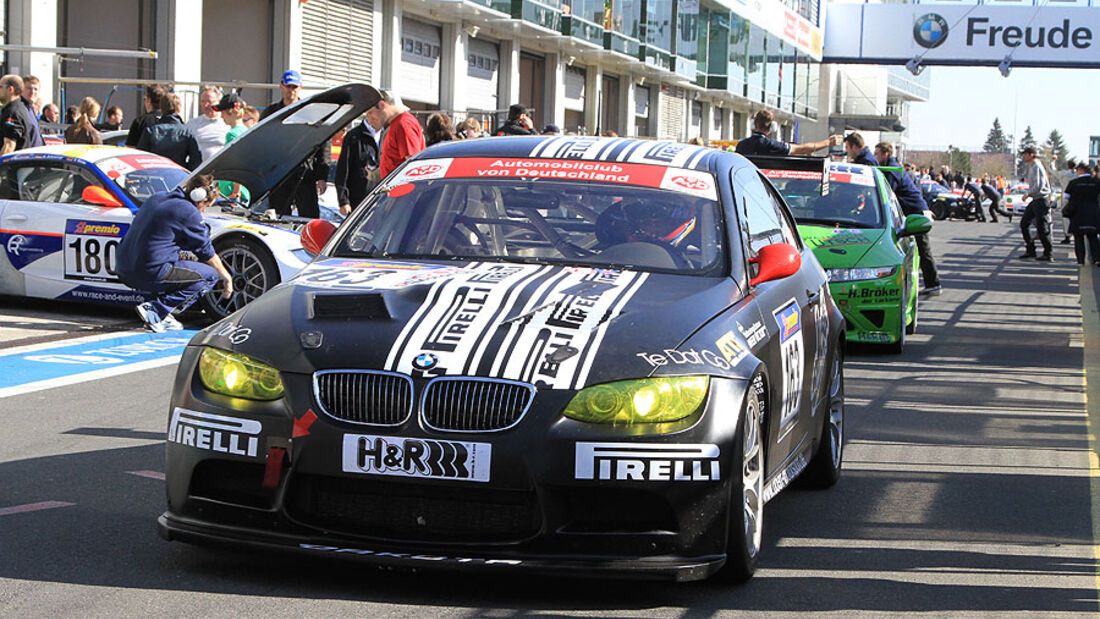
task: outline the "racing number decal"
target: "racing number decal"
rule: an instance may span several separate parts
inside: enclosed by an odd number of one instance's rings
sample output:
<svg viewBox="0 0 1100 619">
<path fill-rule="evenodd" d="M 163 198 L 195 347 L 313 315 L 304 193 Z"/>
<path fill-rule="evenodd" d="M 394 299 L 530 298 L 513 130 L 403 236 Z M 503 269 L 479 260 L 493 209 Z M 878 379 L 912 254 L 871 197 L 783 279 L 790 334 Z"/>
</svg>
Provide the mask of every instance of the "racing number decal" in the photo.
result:
<svg viewBox="0 0 1100 619">
<path fill-rule="evenodd" d="M 64 242 L 64 279 L 104 282 L 119 282 L 115 269 L 118 244 L 128 228 L 127 224 L 112 222 L 98 222 L 82 220 L 67 220 Z"/>
<path fill-rule="evenodd" d="M 805 355 L 801 319 L 801 310 L 795 299 L 791 299 L 785 306 L 773 313 L 779 327 L 780 353 L 782 364 L 782 377 L 783 399 L 781 411 L 780 428 L 786 428 L 797 416 L 800 406 L 805 365 Z"/>
</svg>

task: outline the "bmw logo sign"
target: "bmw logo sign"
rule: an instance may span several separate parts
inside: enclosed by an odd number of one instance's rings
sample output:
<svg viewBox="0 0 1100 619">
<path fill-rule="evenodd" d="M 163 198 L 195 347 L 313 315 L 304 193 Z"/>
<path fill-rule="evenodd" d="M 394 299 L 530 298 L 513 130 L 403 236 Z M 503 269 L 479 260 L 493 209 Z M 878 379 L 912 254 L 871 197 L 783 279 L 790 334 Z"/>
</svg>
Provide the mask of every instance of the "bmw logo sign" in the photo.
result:
<svg viewBox="0 0 1100 619">
<path fill-rule="evenodd" d="M 940 15 L 933 13 L 922 15 L 915 23 L 913 29 L 913 34 L 915 42 L 919 45 L 925 48 L 932 49 L 938 47 L 947 39 L 949 28 L 947 21 Z"/>
<path fill-rule="evenodd" d="M 430 370 L 438 364 L 438 358 L 436 355 L 429 353 L 422 353 L 417 355 L 412 362 L 413 367 L 423 371 Z"/>
</svg>

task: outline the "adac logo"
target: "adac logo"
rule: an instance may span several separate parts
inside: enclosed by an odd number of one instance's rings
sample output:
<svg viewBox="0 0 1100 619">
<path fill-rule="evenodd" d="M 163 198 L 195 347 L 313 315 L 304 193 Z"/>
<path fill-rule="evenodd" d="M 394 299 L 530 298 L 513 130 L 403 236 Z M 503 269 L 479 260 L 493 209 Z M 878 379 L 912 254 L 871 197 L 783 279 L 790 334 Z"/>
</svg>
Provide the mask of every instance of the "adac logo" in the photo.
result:
<svg viewBox="0 0 1100 619">
<path fill-rule="evenodd" d="M 27 238 L 19 233 L 9 238 L 7 245 L 7 251 L 12 255 L 19 256 L 21 251 L 27 243 Z"/>
<path fill-rule="evenodd" d="M 913 36 L 916 43 L 924 48 L 931 49 L 938 47 L 945 42 L 949 33 L 949 27 L 947 21 L 940 15 L 933 13 L 928 13 L 917 19 L 913 28 Z"/>
<path fill-rule="evenodd" d="M 702 191 L 709 189 L 709 184 L 701 179 L 697 179 L 684 176 L 676 176 L 671 179 L 672 184 L 673 183 L 691 190 Z"/>
<path fill-rule="evenodd" d="M 425 371 L 434 368 L 438 363 L 438 357 L 431 353 L 421 353 L 414 358 L 412 362 L 413 367 L 419 370 Z"/>
<path fill-rule="evenodd" d="M 419 177 L 435 173 L 441 170 L 442 166 L 435 164 L 431 164 L 413 168 L 405 172 L 406 177 Z"/>
</svg>

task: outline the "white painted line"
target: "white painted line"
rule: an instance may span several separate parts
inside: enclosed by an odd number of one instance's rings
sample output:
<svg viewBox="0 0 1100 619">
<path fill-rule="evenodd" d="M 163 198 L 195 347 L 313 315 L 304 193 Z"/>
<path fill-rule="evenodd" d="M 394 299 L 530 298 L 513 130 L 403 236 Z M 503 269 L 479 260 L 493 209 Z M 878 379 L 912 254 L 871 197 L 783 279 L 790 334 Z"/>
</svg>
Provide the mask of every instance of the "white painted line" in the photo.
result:
<svg viewBox="0 0 1100 619">
<path fill-rule="evenodd" d="M 126 364 L 57 378 L 39 381 L 0 389 L 0 399 L 8 397 L 30 393 L 37 391 L 75 384 L 160 367 L 177 363 L 182 355 L 168 357 L 130 364 Z"/>
<path fill-rule="evenodd" d="M 145 470 L 140 470 L 138 471 L 127 471 L 127 473 L 137 476 L 152 479 L 164 481 L 165 479 L 165 473 L 161 472 Z"/>
<path fill-rule="evenodd" d="M 43 502 L 21 505 L 4 508 L 0 508 L 0 517 L 14 514 L 30 512 L 63 507 L 73 506 L 75 503 L 52 501 Z"/>
<path fill-rule="evenodd" d="M 117 331 L 87 336 L 78 337 L 16 347 L 0 350 L 0 357 L 15 355 L 72 345 L 76 345 L 116 338 L 139 333 L 146 332 L 144 329 L 133 329 L 129 330 Z"/>
</svg>

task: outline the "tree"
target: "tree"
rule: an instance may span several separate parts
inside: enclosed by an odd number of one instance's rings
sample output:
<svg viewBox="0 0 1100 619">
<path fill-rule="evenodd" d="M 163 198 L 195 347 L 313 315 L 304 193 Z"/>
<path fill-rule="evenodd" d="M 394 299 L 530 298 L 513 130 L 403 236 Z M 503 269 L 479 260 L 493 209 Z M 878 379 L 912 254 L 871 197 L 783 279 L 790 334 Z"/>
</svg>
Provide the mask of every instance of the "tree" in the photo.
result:
<svg viewBox="0 0 1100 619">
<path fill-rule="evenodd" d="M 969 153 L 962 151 L 953 145 L 949 145 L 948 150 L 948 155 L 949 159 L 948 164 L 952 171 L 959 172 L 965 175 L 972 175 L 972 167 Z"/>
<path fill-rule="evenodd" d="M 1054 128 L 1040 149 L 1042 152 L 1042 160 L 1048 162 L 1053 161 L 1055 165 L 1056 169 L 1064 169 L 1066 165 L 1066 161 L 1068 157 L 1068 149 L 1065 144 L 1062 136 L 1058 130 Z"/>
<path fill-rule="evenodd" d="M 999 122 L 999 118 L 995 118 L 993 124 L 983 148 L 985 152 L 996 153 L 1009 152 L 1011 149 L 1011 142 L 1004 132 Z"/>
</svg>

